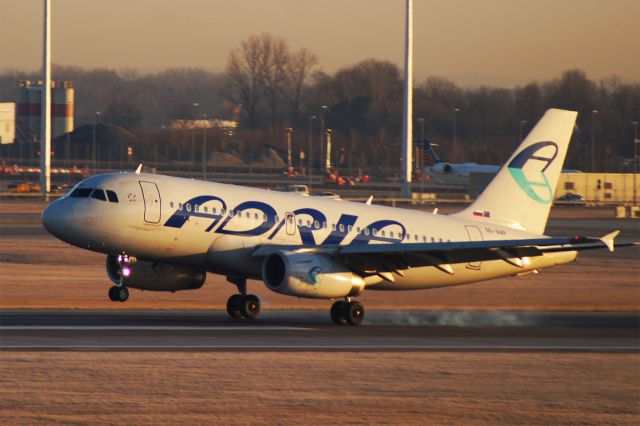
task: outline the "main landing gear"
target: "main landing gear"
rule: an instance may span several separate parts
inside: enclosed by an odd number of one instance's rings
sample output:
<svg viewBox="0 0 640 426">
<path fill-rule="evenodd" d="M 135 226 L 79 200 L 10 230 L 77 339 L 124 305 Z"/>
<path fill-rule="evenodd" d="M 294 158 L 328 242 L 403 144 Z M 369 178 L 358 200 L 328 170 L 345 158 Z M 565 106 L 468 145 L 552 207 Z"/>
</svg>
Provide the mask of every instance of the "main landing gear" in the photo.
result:
<svg viewBox="0 0 640 426">
<path fill-rule="evenodd" d="M 365 313 L 364 306 L 359 301 L 351 301 L 348 297 L 345 301 L 337 301 L 332 305 L 330 313 L 332 321 L 337 325 L 359 325 L 364 318 Z"/>
<path fill-rule="evenodd" d="M 227 302 L 227 311 L 230 317 L 238 319 L 240 318 L 253 319 L 257 318 L 260 312 L 260 301 L 257 296 L 250 294 L 248 296 L 246 289 L 246 279 L 238 277 L 227 277 L 228 281 L 236 285 L 240 294 L 235 294 L 230 297 Z"/>
</svg>

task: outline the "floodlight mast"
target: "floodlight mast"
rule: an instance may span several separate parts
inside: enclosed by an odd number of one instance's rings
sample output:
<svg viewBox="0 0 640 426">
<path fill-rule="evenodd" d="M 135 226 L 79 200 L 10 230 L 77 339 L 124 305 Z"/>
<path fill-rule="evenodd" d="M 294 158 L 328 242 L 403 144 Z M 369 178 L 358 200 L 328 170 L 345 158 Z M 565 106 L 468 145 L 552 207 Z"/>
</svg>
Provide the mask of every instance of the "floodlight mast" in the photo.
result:
<svg viewBox="0 0 640 426">
<path fill-rule="evenodd" d="M 406 0 L 405 54 L 403 104 L 403 129 L 402 152 L 402 165 L 403 169 L 402 178 L 402 186 L 401 193 L 402 197 L 411 198 L 412 168 L 412 152 L 413 148 L 412 131 L 412 122 L 413 110 L 412 105 L 413 71 L 413 0 Z"/>
<path fill-rule="evenodd" d="M 43 196 L 48 199 L 51 187 L 51 178 L 50 174 L 51 158 L 51 55 L 50 57 L 51 43 L 50 31 L 51 23 L 51 5 L 50 0 L 44 0 L 43 62 L 43 70 L 41 100 L 41 133 L 40 138 L 41 142 L 40 157 L 40 185 Z"/>
</svg>

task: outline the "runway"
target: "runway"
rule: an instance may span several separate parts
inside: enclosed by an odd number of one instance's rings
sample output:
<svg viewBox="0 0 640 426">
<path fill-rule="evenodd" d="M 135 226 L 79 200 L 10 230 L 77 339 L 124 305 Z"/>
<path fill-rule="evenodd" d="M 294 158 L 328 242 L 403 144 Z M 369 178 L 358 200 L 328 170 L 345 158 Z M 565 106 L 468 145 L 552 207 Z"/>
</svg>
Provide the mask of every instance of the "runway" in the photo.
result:
<svg viewBox="0 0 640 426">
<path fill-rule="evenodd" d="M 364 325 L 357 327 L 332 326 L 325 311 L 265 311 L 257 321 L 233 321 L 223 311 L 144 311 L 120 310 L 66 311 L 0 311 L 0 350 L 155 351 L 371 351 L 534 352 L 579 352 L 640 353 L 640 315 L 636 313 L 589 313 L 498 311 L 370 311 Z"/>
</svg>

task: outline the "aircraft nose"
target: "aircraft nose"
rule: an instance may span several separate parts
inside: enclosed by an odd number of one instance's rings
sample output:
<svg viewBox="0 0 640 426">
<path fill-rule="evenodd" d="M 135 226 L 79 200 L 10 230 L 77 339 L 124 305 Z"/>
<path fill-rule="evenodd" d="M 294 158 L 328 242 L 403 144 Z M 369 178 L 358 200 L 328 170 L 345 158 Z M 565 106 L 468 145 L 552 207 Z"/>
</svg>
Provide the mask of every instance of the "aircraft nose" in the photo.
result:
<svg viewBox="0 0 640 426">
<path fill-rule="evenodd" d="M 54 236 L 59 237 L 63 233 L 65 225 L 65 218 L 63 214 L 64 207 L 61 200 L 57 200 L 52 203 L 43 211 L 41 219 L 43 225 L 46 230 Z"/>
</svg>

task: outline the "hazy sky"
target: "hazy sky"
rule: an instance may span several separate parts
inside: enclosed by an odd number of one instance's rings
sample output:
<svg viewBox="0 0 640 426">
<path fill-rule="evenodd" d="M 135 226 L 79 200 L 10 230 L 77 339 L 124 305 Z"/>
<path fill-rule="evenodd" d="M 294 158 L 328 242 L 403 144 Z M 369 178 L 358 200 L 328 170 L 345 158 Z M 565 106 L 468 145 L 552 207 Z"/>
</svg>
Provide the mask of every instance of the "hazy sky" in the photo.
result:
<svg viewBox="0 0 640 426">
<path fill-rule="evenodd" d="M 293 48 L 307 47 L 317 54 L 322 68 L 329 73 L 367 58 L 387 59 L 402 66 L 405 0 L 63 0 L 52 0 L 52 57 L 54 63 L 87 67 L 130 68 L 150 72 L 172 67 L 199 67 L 216 71 L 223 70 L 230 50 L 249 35 L 267 32 L 286 39 Z M 568 68 L 582 68 L 594 80 L 615 74 L 627 81 L 640 81 L 640 0 L 414 0 L 414 71 L 417 82 L 429 75 L 440 75 L 464 85 L 511 85 L 557 77 Z M 41 66 L 42 0 L 0 0 L 0 71 L 9 69 L 36 70 Z"/>
</svg>

